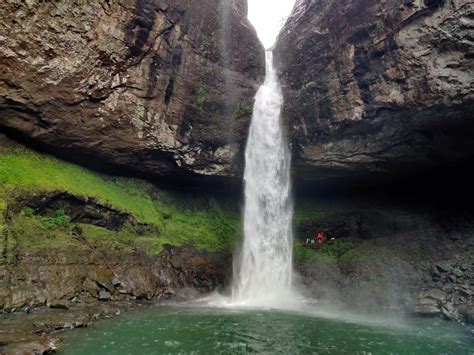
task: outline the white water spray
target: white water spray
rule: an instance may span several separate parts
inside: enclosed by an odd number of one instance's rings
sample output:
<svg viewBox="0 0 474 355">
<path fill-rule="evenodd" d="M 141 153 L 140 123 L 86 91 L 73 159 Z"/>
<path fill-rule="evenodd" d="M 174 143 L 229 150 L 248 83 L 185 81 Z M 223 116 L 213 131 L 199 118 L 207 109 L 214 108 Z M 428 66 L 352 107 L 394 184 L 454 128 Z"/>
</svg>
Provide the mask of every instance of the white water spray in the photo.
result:
<svg viewBox="0 0 474 355">
<path fill-rule="evenodd" d="M 292 271 L 292 224 L 293 208 L 291 198 L 290 167 L 290 153 L 283 133 L 280 117 L 282 102 L 282 92 L 273 65 L 272 52 L 266 52 L 266 79 L 256 95 L 252 120 L 245 154 L 246 164 L 244 177 L 245 188 L 244 238 L 240 256 L 234 263 L 234 282 L 232 292 L 232 303 L 237 304 L 255 306 L 278 306 L 288 303 L 291 297 Z"/>
</svg>

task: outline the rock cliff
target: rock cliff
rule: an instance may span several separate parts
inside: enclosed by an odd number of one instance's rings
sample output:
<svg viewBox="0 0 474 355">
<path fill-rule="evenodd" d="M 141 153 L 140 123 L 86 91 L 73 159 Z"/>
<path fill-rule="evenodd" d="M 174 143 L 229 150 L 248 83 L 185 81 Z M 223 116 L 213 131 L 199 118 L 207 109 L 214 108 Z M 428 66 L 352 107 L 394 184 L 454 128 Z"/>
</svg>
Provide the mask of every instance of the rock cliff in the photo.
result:
<svg viewBox="0 0 474 355">
<path fill-rule="evenodd" d="M 288 124 L 294 151 L 294 163 L 299 176 L 309 179 L 371 173 L 408 171 L 415 168 L 423 170 L 472 158 L 474 148 L 473 127 L 472 113 L 474 106 L 473 46 L 474 8 L 472 1 L 456 0 L 425 0 L 389 1 L 355 0 L 343 2 L 332 0 L 299 0 L 279 37 L 275 50 L 275 57 L 283 82 L 286 102 L 284 114 Z"/>
<path fill-rule="evenodd" d="M 191 174 L 232 176 L 241 172 L 241 154 L 250 119 L 253 96 L 264 73 L 264 50 L 246 16 L 247 9 L 246 0 L 204 0 L 196 1 L 174 0 L 165 1 L 143 0 L 56 1 L 52 2 L 7 0 L 0 3 L 0 129 L 14 135 L 27 138 L 65 157 L 114 164 L 152 175 Z"/>
</svg>

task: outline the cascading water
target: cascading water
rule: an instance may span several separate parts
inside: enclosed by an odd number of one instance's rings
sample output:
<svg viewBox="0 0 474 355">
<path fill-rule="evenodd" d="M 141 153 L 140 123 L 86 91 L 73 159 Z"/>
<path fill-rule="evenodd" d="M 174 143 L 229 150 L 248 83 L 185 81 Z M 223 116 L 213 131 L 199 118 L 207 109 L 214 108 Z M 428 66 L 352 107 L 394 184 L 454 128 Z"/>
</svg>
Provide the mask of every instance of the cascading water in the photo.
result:
<svg viewBox="0 0 474 355">
<path fill-rule="evenodd" d="M 233 304 L 273 306 L 287 302 L 291 294 L 292 274 L 292 222 L 293 208 L 291 198 L 290 166 L 291 160 L 289 149 L 283 133 L 280 115 L 283 100 L 280 86 L 273 65 L 272 51 L 266 51 L 266 78 L 256 95 L 252 119 L 245 156 L 246 163 L 244 176 L 245 184 L 244 239 L 239 258 L 234 261 L 234 282 L 232 292 Z"/>
</svg>

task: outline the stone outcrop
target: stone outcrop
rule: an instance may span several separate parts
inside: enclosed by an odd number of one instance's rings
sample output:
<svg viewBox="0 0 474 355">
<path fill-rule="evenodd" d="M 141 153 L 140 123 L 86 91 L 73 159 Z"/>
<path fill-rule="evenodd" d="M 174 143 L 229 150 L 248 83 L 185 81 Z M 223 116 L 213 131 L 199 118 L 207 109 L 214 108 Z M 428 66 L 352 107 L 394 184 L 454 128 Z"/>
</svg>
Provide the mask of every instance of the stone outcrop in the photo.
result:
<svg viewBox="0 0 474 355">
<path fill-rule="evenodd" d="M 390 1 L 353 0 L 344 2 L 333 0 L 299 0 L 279 37 L 275 50 L 275 57 L 282 79 L 286 103 L 284 113 L 293 145 L 295 165 L 299 176 L 310 179 L 357 174 L 404 171 L 436 167 L 472 158 L 474 146 L 473 128 L 474 88 L 473 64 L 474 48 L 472 33 L 474 25 L 474 7 L 471 1 L 455 0 L 426 0 Z"/>
<path fill-rule="evenodd" d="M 264 74 L 264 50 L 246 16 L 247 9 L 246 0 L 205 0 L 195 1 L 173 0 L 102 0 L 90 2 L 78 1 L 25 1 L 7 0 L 0 3 L 0 130 L 33 141 L 64 157 L 117 165 L 152 175 L 191 174 L 233 176 L 241 173 L 241 155 L 250 119 L 253 96 Z"/>
<path fill-rule="evenodd" d="M 180 295 L 181 289 L 192 288 L 198 294 L 202 292 L 210 292 L 225 282 L 231 270 L 231 256 L 224 253 L 211 253 L 187 247 L 178 248 L 169 246 L 158 256 L 152 257 L 138 253 L 128 255 L 115 251 L 115 255 L 89 244 L 85 235 L 72 244 L 69 253 L 59 252 L 53 248 L 48 252 L 37 253 L 18 249 L 1 271 L 0 310 L 11 311 L 19 311 L 47 305 L 49 308 L 66 309 L 75 304 L 116 301 L 151 300 L 161 300 Z M 81 250 L 80 244 L 89 245 L 89 250 Z"/>
</svg>

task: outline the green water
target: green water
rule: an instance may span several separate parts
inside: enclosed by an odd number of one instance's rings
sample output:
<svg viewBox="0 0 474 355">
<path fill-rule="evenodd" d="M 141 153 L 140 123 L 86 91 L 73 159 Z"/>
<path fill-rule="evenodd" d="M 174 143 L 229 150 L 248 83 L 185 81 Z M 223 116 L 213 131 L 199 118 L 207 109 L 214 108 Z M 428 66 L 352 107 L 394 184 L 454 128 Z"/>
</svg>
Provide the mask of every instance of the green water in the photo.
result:
<svg viewBox="0 0 474 355">
<path fill-rule="evenodd" d="M 469 327 L 433 319 L 414 319 L 402 321 L 398 320 L 345 316 L 322 315 L 308 310 L 302 313 L 270 310 L 246 310 L 224 309 L 182 306 L 165 306 L 157 308 L 131 312 L 117 318 L 99 322 L 89 328 L 73 331 L 65 334 L 66 338 L 61 354 L 214 354 L 270 353 L 297 354 L 474 354 L 474 336 L 473 329 Z"/>
</svg>

